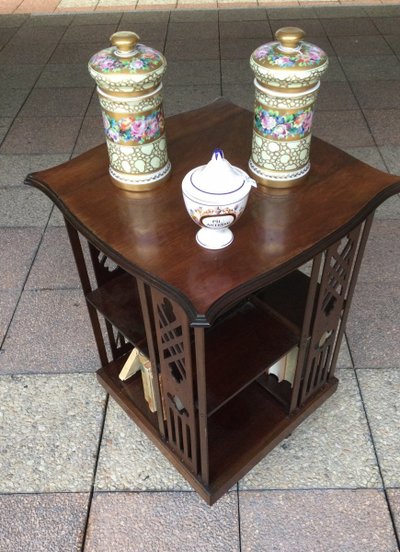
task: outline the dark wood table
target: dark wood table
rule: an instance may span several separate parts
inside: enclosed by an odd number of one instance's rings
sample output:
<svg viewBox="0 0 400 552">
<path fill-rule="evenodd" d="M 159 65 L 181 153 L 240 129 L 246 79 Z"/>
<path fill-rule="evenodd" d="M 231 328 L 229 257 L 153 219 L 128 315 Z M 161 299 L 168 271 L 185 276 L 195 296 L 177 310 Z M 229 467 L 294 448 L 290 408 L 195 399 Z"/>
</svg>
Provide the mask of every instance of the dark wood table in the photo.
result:
<svg viewBox="0 0 400 552">
<path fill-rule="evenodd" d="M 182 177 L 193 167 L 207 163 L 214 148 L 222 148 L 229 162 L 246 170 L 250 154 L 252 114 L 221 99 L 206 107 L 167 119 L 168 151 L 173 170 L 170 180 L 157 190 L 141 194 L 126 192 L 111 184 L 106 147 L 102 145 L 58 167 L 28 175 L 26 182 L 46 193 L 63 212 L 88 307 L 102 366 L 98 373 L 99 381 L 210 505 L 215 501 L 336 390 L 334 371 L 354 287 L 375 207 L 400 190 L 399 178 L 374 169 L 315 137 L 311 145 L 311 171 L 303 185 L 286 191 L 259 188 L 252 191 L 245 213 L 233 228 L 235 239 L 228 248 L 216 251 L 203 249 L 194 241 L 197 228 L 185 210 L 181 192 Z M 140 373 L 123 382 L 117 377 L 133 345 L 150 358 L 157 412 L 151 412 L 144 396 Z M 293 380 L 281 381 L 267 369 L 292 350 L 298 351 Z M 97 282 L 90 282 L 79 234 L 86 238 Z M 108 358 L 98 315 L 103 315 L 112 357 Z M 308 270 L 299 270 L 306 262 Z"/>
</svg>

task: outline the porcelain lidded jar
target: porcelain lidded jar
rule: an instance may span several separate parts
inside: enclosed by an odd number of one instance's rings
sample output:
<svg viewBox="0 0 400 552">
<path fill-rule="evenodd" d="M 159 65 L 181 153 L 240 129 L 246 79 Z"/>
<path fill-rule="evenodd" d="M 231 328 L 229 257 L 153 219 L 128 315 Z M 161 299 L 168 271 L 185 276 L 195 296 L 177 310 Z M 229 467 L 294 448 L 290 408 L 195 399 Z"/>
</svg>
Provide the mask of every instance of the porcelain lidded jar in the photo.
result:
<svg viewBox="0 0 400 552">
<path fill-rule="evenodd" d="M 161 184 L 168 178 L 171 168 L 167 153 L 167 149 L 162 101 L 162 77 L 166 69 L 166 61 L 163 55 L 158 51 L 139 43 L 139 36 L 132 32 L 117 32 L 110 37 L 112 47 L 103 50 L 94 55 L 89 62 L 89 72 L 96 82 L 102 112 L 110 163 L 109 171 L 113 181 L 118 187 L 133 191 L 145 191 L 150 190 Z"/>
<path fill-rule="evenodd" d="M 285 27 L 278 30 L 275 35 L 276 41 L 260 46 L 251 54 L 250 65 L 255 75 L 255 99 L 252 150 L 249 162 L 250 173 L 259 183 L 275 188 L 288 188 L 299 184 L 310 169 L 309 155 L 310 150 L 312 118 L 321 78 L 328 68 L 328 58 L 324 51 L 318 47 L 302 40 L 305 35 L 304 31 L 295 27 Z"/>
<path fill-rule="evenodd" d="M 213 153 L 212 157 L 208 164 L 192 169 L 184 178 L 182 184 L 182 192 L 186 208 L 191 218 L 202 228 L 197 232 L 196 239 L 198 244 L 208 249 L 221 249 L 231 244 L 234 238 L 229 227 L 241 216 L 246 206 L 251 187 L 256 186 L 256 182 L 252 179 L 240 168 L 232 166 L 225 158 L 222 150 L 216 149 Z"/>
</svg>

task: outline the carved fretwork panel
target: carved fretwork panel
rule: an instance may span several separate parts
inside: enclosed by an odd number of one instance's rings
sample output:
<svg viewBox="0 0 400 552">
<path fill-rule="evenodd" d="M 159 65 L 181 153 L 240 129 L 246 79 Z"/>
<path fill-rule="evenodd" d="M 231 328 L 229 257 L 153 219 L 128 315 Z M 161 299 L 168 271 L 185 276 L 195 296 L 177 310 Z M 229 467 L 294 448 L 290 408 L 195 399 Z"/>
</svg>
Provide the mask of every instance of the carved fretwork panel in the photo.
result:
<svg viewBox="0 0 400 552">
<path fill-rule="evenodd" d="M 167 439 L 171 447 L 194 473 L 198 472 L 197 447 L 197 426 L 194 403 L 191 342 L 190 341 L 190 330 L 186 315 L 182 308 L 159 292 L 152 288 L 152 299 L 160 364 L 161 382 L 161 391 L 165 407 L 167 430 Z"/>
<path fill-rule="evenodd" d="M 133 347 L 131 343 L 127 341 L 125 337 L 109 322 L 107 320 L 105 321 L 108 335 L 111 352 L 114 360 L 120 357 L 126 353 L 132 350 Z"/>
<path fill-rule="evenodd" d="M 313 310 L 314 314 L 311 324 L 308 353 L 304 367 L 299 397 L 299 406 L 303 404 L 308 398 L 327 382 L 333 371 L 343 332 L 342 323 L 350 304 L 349 290 L 352 279 L 357 278 L 355 266 L 362 236 L 363 225 L 359 225 L 342 239 L 328 248 L 322 258 L 319 280 L 319 284 L 316 288 L 316 292 Z"/>
<path fill-rule="evenodd" d="M 88 241 L 90 254 L 97 283 L 99 286 L 102 285 L 113 278 L 117 275 L 121 273 L 121 268 L 104 254 L 89 242 Z"/>
</svg>

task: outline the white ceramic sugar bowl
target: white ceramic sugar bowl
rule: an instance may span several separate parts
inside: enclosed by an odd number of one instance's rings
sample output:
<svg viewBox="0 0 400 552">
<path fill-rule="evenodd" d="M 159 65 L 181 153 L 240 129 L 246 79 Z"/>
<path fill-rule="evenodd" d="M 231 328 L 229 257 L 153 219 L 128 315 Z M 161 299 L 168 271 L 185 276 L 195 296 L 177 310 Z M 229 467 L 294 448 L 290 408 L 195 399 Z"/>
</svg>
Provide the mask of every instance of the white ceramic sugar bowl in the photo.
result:
<svg viewBox="0 0 400 552">
<path fill-rule="evenodd" d="M 252 179 L 240 168 L 232 166 L 225 158 L 222 150 L 216 149 L 213 153 L 212 157 L 208 164 L 192 169 L 184 178 L 182 184 L 182 192 L 186 208 L 190 216 L 201 228 L 197 233 L 196 240 L 199 245 L 208 249 L 221 249 L 231 244 L 234 238 L 229 227 L 241 216 L 246 206 L 251 187 L 256 186 L 256 182 Z"/>
</svg>

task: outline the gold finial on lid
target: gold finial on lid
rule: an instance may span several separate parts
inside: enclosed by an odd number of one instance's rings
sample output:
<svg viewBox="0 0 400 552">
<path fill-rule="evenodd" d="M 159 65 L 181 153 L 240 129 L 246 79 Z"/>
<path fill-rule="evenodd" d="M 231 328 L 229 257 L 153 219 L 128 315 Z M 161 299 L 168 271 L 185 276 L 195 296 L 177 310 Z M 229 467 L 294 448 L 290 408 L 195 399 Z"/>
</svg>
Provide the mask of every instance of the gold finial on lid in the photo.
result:
<svg viewBox="0 0 400 552">
<path fill-rule="evenodd" d="M 113 34 L 110 38 L 111 44 L 116 47 L 118 51 L 122 53 L 127 54 L 134 51 L 135 47 L 138 42 L 140 38 L 136 33 L 128 31 L 120 31 Z"/>
<path fill-rule="evenodd" d="M 284 27 L 277 30 L 275 34 L 275 38 L 279 41 L 281 46 L 285 48 L 291 48 L 293 49 L 297 47 L 299 42 L 304 38 L 305 32 L 301 29 L 297 27 Z"/>
</svg>

